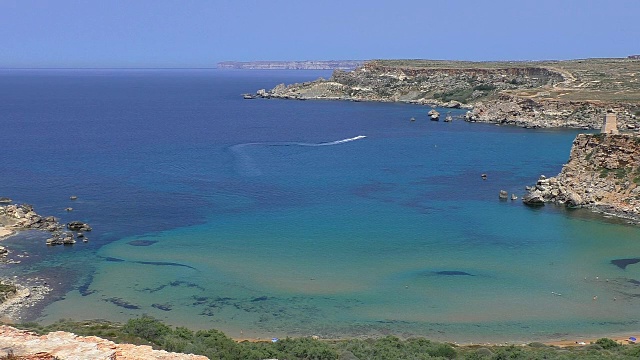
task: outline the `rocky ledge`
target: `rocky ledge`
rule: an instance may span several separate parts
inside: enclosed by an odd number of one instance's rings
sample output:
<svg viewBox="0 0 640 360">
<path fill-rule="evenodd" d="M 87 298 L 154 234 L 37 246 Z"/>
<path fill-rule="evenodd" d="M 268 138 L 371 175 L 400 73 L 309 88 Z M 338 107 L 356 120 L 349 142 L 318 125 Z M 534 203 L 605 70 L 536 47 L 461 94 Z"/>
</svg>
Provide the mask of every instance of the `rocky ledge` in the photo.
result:
<svg viewBox="0 0 640 360">
<path fill-rule="evenodd" d="M 127 344 L 117 344 L 111 341 L 92 336 L 85 337 L 66 332 L 53 332 L 42 336 L 7 326 L 0 326 L 0 356 L 18 356 L 22 359 L 84 359 L 107 360 L 132 360 L 145 359 L 168 360 L 207 360 L 205 356 L 186 354 L 172 353 L 161 350 L 154 350 L 149 346 L 139 346 Z"/>
<path fill-rule="evenodd" d="M 335 70 L 331 78 L 290 85 L 280 84 L 270 90 L 261 89 L 254 95 L 244 95 L 248 98 L 313 99 L 395 102 L 402 102 L 452 108 L 470 108 L 465 117 L 467 121 L 506 124 L 535 128 L 547 127 L 600 128 L 601 117 L 605 110 L 612 109 L 617 112 L 619 125 L 624 129 L 640 129 L 640 90 L 637 85 L 640 68 L 640 61 L 629 59 L 587 59 L 585 60 L 525 62 L 472 62 L 417 60 L 380 60 L 368 62 L 352 71 Z"/>
<path fill-rule="evenodd" d="M 0 206 L 0 237 L 13 234 L 15 230 L 39 230 L 51 232 L 51 237 L 46 240 L 47 245 L 68 245 L 76 243 L 76 239 L 82 239 L 83 243 L 89 241 L 84 233 L 92 230 L 88 224 L 76 220 L 65 225 L 69 231 L 65 231 L 65 227 L 53 216 L 42 216 L 36 213 L 32 205 L 26 204 L 8 204 L 10 205 Z M 6 256 L 7 252 L 4 247 L 0 247 L 0 257 Z"/>
<path fill-rule="evenodd" d="M 523 198 L 523 202 L 530 205 L 542 205 L 547 202 L 565 205 L 569 207 L 582 207 L 638 221 L 640 220 L 640 137 L 632 134 L 621 134 L 617 135 L 607 134 L 579 134 L 574 141 L 569 160 L 557 176 L 549 178 L 542 176 L 538 180 L 535 186 L 529 187 L 529 193 Z"/>
</svg>

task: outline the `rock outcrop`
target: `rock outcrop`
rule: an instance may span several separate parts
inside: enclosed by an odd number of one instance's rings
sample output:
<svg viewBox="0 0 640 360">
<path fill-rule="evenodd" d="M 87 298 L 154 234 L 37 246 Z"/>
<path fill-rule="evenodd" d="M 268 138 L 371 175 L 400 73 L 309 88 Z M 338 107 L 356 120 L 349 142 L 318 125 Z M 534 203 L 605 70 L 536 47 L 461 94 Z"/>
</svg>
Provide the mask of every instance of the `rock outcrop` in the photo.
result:
<svg viewBox="0 0 640 360">
<path fill-rule="evenodd" d="M 569 160 L 557 176 L 549 178 L 541 177 L 536 184 L 522 200 L 527 204 L 540 204 L 547 202 L 562 204 L 571 207 L 583 207 L 632 219 L 640 220 L 640 136 L 625 134 L 614 135 L 610 134 L 579 134 L 574 141 Z"/>
<path fill-rule="evenodd" d="M 63 232 L 64 226 L 58 222 L 56 218 L 52 216 L 42 216 L 36 213 L 31 205 L 27 204 L 11 204 L 4 206 L 0 206 L 0 230 L 4 230 L 0 235 L 5 231 L 18 230 L 39 230 L 51 232 L 51 237 L 46 241 L 47 245 L 67 245 L 76 243 L 74 233 L 79 238 L 83 238 L 83 242 L 87 241 L 82 232 L 92 230 L 88 224 L 82 222 L 76 221 L 68 223 L 67 227 L 71 232 Z"/>
<path fill-rule="evenodd" d="M 0 225 L 17 229 L 33 229 L 49 231 L 53 232 L 62 229 L 62 225 L 57 222 L 55 218 L 51 216 L 45 217 L 40 215 L 35 212 L 33 206 L 26 204 L 10 204 L 12 205 L 0 206 Z"/>
<path fill-rule="evenodd" d="M 534 62 L 472 62 L 409 60 L 370 61 L 350 72 L 335 70 L 331 78 L 290 85 L 281 84 L 270 90 L 259 90 L 255 97 L 291 99 L 322 99 L 364 101 L 402 102 L 453 108 L 467 108 L 466 120 L 473 122 L 486 122 L 535 128 L 542 127 L 566 127 L 595 129 L 601 127 L 601 115 L 608 109 L 615 109 L 620 126 L 627 129 L 639 129 L 638 116 L 640 112 L 640 90 L 637 85 L 640 64 L 627 59 L 588 59 L 586 60 Z"/>
<path fill-rule="evenodd" d="M 139 346 L 127 344 L 117 344 L 111 341 L 92 336 L 84 337 L 66 332 L 53 332 L 43 336 L 6 326 L 0 326 L 0 356 L 11 354 L 15 356 L 40 356 L 28 358 L 41 359 L 47 359 L 56 358 L 60 359 L 125 360 L 153 359 L 160 360 L 206 360 L 208 357 L 197 355 L 173 353 L 160 350 L 154 350 L 149 346 Z"/>
</svg>

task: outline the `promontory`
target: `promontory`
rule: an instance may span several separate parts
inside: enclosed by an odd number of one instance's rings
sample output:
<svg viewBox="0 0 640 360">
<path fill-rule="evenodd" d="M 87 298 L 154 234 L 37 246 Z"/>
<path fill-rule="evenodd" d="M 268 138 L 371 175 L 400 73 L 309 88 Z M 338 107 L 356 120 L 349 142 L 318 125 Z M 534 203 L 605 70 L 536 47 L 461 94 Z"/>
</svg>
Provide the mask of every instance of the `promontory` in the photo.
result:
<svg viewBox="0 0 640 360">
<path fill-rule="evenodd" d="M 608 110 L 616 111 L 620 128 L 633 129 L 640 126 L 640 60 L 628 58 L 621 59 L 596 59 L 549 61 L 471 62 L 463 61 L 417 60 L 376 60 L 367 62 L 352 71 L 335 70 L 330 78 L 289 85 L 281 84 L 270 90 L 262 89 L 257 92 L 257 97 L 295 99 L 324 99 L 364 101 L 403 102 L 453 108 L 465 108 L 469 110 L 464 117 L 468 121 L 508 124 L 526 127 L 569 127 L 591 129 L 601 128 L 603 114 Z"/>
</svg>

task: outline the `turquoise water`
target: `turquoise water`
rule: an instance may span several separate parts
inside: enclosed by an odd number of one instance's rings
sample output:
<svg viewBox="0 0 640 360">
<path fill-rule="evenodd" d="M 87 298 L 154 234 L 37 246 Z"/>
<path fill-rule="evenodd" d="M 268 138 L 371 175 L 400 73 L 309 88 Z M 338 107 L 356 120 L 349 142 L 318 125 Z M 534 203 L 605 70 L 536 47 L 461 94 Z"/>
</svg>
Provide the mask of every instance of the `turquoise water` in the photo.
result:
<svg viewBox="0 0 640 360">
<path fill-rule="evenodd" d="M 556 175 L 567 158 L 576 131 L 523 129 L 480 124 L 428 122 L 427 107 L 393 104 L 311 101 L 243 100 L 239 94 L 288 82 L 311 80 L 327 73 L 301 72 L 150 71 L 3 72 L 3 131 L 0 140 L 15 143 L 15 156 L 4 158 L 1 195 L 36 204 L 39 212 L 92 223 L 91 243 L 47 249 L 37 234 L 25 234 L 6 242 L 31 256 L 19 265 L 1 268 L 5 273 L 46 275 L 60 289 L 50 303 L 31 316 L 47 323 L 61 318 L 122 320 L 143 314 L 194 328 L 218 328 L 235 337 L 275 337 L 318 334 L 324 337 L 368 336 L 391 333 L 403 336 L 421 335 L 449 341 L 515 341 L 632 332 L 638 330 L 640 303 L 640 263 L 621 268 L 610 261 L 640 256 L 640 229 L 620 221 L 561 207 L 528 208 L 519 201 L 498 201 L 500 189 L 519 195 L 542 174 Z M 71 214 L 63 213 L 71 193 L 79 195 Z"/>
</svg>

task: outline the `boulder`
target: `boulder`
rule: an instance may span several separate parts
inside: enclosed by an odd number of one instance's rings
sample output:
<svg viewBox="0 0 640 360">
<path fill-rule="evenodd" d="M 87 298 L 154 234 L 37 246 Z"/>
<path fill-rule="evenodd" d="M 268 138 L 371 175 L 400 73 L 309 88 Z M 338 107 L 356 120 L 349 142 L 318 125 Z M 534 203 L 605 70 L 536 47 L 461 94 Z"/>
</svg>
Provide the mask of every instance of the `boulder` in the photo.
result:
<svg viewBox="0 0 640 360">
<path fill-rule="evenodd" d="M 580 206 L 584 203 L 582 197 L 576 193 L 572 192 L 568 192 L 567 197 L 566 205 L 570 207 L 578 207 Z"/>
<path fill-rule="evenodd" d="M 522 199 L 523 203 L 528 205 L 537 206 L 544 205 L 545 201 L 543 194 L 538 190 L 534 190 L 526 194 Z"/>
<path fill-rule="evenodd" d="M 69 230 L 76 231 L 91 231 L 92 229 L 88 224 L 78 221 L 73 221 L 68 223 L 67 222 L 66 226 Z"/>
</svg>

